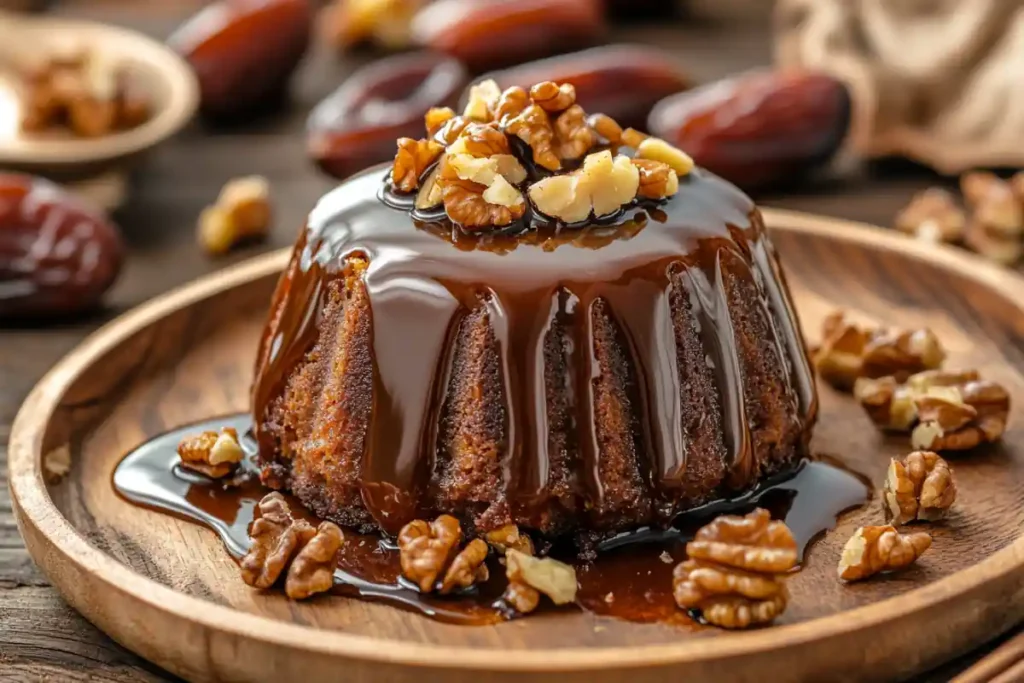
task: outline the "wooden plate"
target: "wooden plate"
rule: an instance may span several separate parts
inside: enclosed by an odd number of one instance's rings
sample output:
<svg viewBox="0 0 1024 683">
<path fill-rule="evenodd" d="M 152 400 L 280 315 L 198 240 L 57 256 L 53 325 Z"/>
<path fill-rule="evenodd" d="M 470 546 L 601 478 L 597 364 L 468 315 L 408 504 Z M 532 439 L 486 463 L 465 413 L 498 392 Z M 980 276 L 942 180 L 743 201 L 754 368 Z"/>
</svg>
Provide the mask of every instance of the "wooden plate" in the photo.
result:
<svg viewBox="0 0 1024 683">
<path fill-rule="evenodd" d="M 193 71 L 178 55 L 158 41 L 135 31 L 100 23 L 47 16 L 23 16 L 0 10 L 0 166 L 64 179 L 86 177 L 126 163 L 178 132 L 190 121 L 198 106 L 199 88 Z M 81 49 L 94 50 L 127 67 L 151 102 L 153 114 L 149 120 L 136 128 L 92 139 L 77 138 L 66 134 L 25 135 L 19 128 L 21 97 L 18 90 L 16 69 L 28 59 L 37 59 L 44 54 L 73 52 Z"/>
<path fill-rule="evenodd" d="M 809 331 L 834 307 L 844 307 L 898 326 L 931 325 L 950 349 L 949 367 L 975 367 L 1009 387 L 1016 410 L 1002 445 L 954 459 L 961 494 L 954 515 L 932 528 L 934 547 L 911 570 L 848 586 L 834 576 L 840 548 L 856 526 L 882 521 L 878 501 L 845 516 L 837 528 L 811 548 L 805 568 L 790 581 L 792 603 L 775 627 L 740 633 L 690 632 L 663 625 L 640 625 L 569 611 L 487 627 L 460 627 L 438 623 L 384 606 L 334 596 L 300 604 L 249 590 L 213 533 L 197 526 L 127 504 L 114 495 L 109 478 L 121 455 L 153 435 L 194 420 L 246 409 L 251 361 L 270 292 L 287 255 L 282 251 L 240 265 L 163 296 L 104 327 L 52 369 L 32 392 L 14 423 L 10 453 L 11 490 L 16 513 L 30 553 L 72 605 L 122 644 L 177 674 L 196 680 L 495 681 L 529 680 L 567 682 L 701 680 L 771 681 L 899 679 L 970 649 L 1024 618 L 1024 317 L 1024 280 L 966 255 L 860 225 L 779 211 L 765 212 L 788 271 L 798 307 Z M 880 483 L 890 456 L 907 452 L 905 439 L 883 439 L 849 397 L 822 388 L 823 416 L 815 438 L 816 449 L 839 457 Z M 61 481 L 47 484 L 48 475 L 71 462 Z"/>
</svg>

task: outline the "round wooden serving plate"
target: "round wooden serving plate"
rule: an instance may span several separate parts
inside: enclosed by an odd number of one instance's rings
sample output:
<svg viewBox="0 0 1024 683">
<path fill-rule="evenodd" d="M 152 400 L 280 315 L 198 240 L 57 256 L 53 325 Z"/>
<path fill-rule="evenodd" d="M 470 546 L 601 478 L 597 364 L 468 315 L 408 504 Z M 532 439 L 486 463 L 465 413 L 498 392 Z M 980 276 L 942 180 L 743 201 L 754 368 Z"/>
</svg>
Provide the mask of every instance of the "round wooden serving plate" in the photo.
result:
<svg viewBox="0 0 1024 683">
<path fill-rule="evenodd" d="M 856 526 L 883 521 L 878 499 L 847 515 L 809 551 L 806 564 L 790 581 L 791 605 L 774 627 L 736 633 L 624 622 L 569 609 L 487 627 L 450 626 L 379 604 L 332 596 L 301 603 L 248 589 L 217 537 L 202 527 L 125 503 L 111 489 L 111 471 L 125 452 L 164 430 L 216 415 L 245 410 L 255 348 L 271 290 L 287 256 L 283 250 L 235 267 L 154 300 L 101 329 L 51 370 L 30 395 L 15 421 L 9 454 L 13 504 L 29 551 L 71 605 L 122 644 L 175 673 L 193 680 L 430 681 L 571 681 L 764 680 L 768 670 L 772 680 L 896 680 L 968 650 L 1024 619 L 1024 279 L 947 248 L 931 247 L 868 226 L 772 210 L 765 214 L 782 255 L 800 314 L 812 340 L 823 316 L 838 306 L 898 326 L 931 326 L 950 350 L 949 368 L 972 367 L 1005 384 L 1013 395 L 1014 413 L 1002 445 L 952 458 L 960 491 L 954 514 L 930 528 L 935 544 L 911 570 L 845 586 L 835 578 L 839 551 Z M 822 415 L 814 446 L 881 483 L 889 457 L 907 452 L 907 438 L 883 438 L 849 397 L 822 386 Z M 54 476 L 71 461 L 65 477 Z"/>
</svg>

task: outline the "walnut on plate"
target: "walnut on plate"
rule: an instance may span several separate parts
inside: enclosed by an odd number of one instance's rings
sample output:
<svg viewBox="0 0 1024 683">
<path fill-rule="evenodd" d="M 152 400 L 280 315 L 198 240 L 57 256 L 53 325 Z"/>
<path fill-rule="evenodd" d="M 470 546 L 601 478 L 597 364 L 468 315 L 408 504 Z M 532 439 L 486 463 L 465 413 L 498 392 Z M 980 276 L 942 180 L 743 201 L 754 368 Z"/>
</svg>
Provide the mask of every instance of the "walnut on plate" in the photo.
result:
<svg viewBox="0 0 1024 683">
<path fill-rule="evenodd" d="M 272 217 L 269 182 L 263 176 L 248 176 L 231 180 L 223 187 L 215 204 L 203 210 L 198 220 L 198 242 L 209 255 L 222 255 L 241 243 L 265 238 L 269 231 Z"/>
<path fill-rule="evenodd" d="M 924 521 L 934 521 L 945 517 L 956 498 L 957 488 L 953 472 L 946 461 L 937 454 L 929 451 L 914 451 L 901 460 L 893 458 L 890 463 L 882 493 L 882 501 L 887 521 L 895 527 L 917 520 Z"/>
<path fill-rule="evenodd" d="M 787 600 L 784 577 L 797 563 L 797 548 L 791 532 L 783 522 L 772 521 L 767 510 L 758 508 L 744 517 L 722 515 L 700 529 L 686 548 L 689 559 L 677 565 L 673 573 L 673 595 L 679 608 L 699 610 L 706 621 L 724 628 L 741 628 L 770 622 L 784 610 Z"/>
<path fill-rule="evenodd" d="M 973 211 L 973 219 L 978 223 L 1003 236 L 1020 238 L 1024 233 L 1024 206 L 1015 192 L 1012 184 L 989 172 L 971 172 L 963 175 L 960 180 L 961 190 L 968 205 Z"/>
<path fill-rule="evenodd" d="M 274 585 L 296 555 L 316 534 L 316 530 L 305 520 L 294 518 L 286 500 L 281 493 L 273 492 L 261 499 L 257 506 L 260 516 L 253 522 L 250 530 L 251 546 L 240 562 L 241 576 L 246 584 L 257 588 L 266 589 Z"/>
<path fill-rule="evenodd" d="M 578 587 L 575 569 L 571 566 L 549 557 L 538 558 L 512 548 L 506 548 L 506 575 L 510 584 L 504 596 L 505 602 L 522 614 L 531 611 L 539 604 L 539 594 L 546 595 L 556 606 L 575 602 Z"/>
<path fill-rule="evenodd" d="M 179 443 L 177 450 L 182 467 L 198 472 L 206 476 L 217 479 L 225 477 L 234 471 L 245 455 L 239 441 L 237 432 L 234 428 L 226 427 L 219 432 L 209 431 L 187 436 Z"/>
<path fill-rule="evenodd" d="M 441 515 L 429 523 L 424 520 L 415 520 L 405 525 L 399 533 L 398 542 L 402 575 L 417 586 L 422 593 L 429 593 L 436 589 L 441 595 L 472 586 L 489 578 L 487 567 L 484 563 L 488 553 L 487 543 L 477 538 L 460 551 L 463 534 L 458 520 L 450 515 Z"/>
<path fill-rule="evenodd" d="M 958 242 L 963 239 L 966 222 L 966 214 L 951 193 L 941 188 L 930 188 L 915 195 L 907 206 L 896 216 L 895 227 L 902 232 L 922 240 L 932 242 Z"/>
<path fill-rule="evenodd" d="M 825 318 L 822 325 L 822 342 L 812 355 L 812 361 L 822 378 L 837 389 L 850 390 L 859 378 L 875 378 L 892 375 L 902 379 L 917 372 L 941 367 L 946 355 L 941 343 L 935 334 L 926 328 L 914 330 L 890 330 L 881 327 L 869 329 L 847 320 L 844 311 L 836 311 Z"/>
<path fill-rule="evenodd" d="M 904 384 L 891 377 L 857 380 L 853 393 L 873 422 L 882 429 L 896 431 L 911 431 L 911 444 L 917 450 L 952 451 L 971 449 L 981 444 L 997 442 L 1005 431 L 1010 409 L 1010 397 L 1005 388 L 994 382 L 982 380 L 976 371 L 949 372 L 936 370 L 914 374 Z"/>
<path fill-rule="evenodd" d="M 340 528 L 331 522 L 326 521 L 320 523 L 314 535 L 295 556 L 288 570 L 285 583 L 285 591 L 287 596 L 292 599 L 300 600 L 328 590 L 333 586 L 333 577 L 337 564 L 337 555 L 344 542 L 344 536 Z"/>
<path fill-rule="evenodd" d="M 484 536 L 487 543 L 494 547 L 499 554 L 505 554 L 508 549 L 513 549 L 528 555 L 535 555 L 535 550 L 531 537 L 521 531 L 516 524 L 509 524 L 488 532 Z"/>
<path fill-rule="evenodd" d="M 922 532 L 901 535 L 892 525 L 859 527 L 844 546 L 838 567 L 839 578 L 846 581 L 862 580 L 880 572 L 899 570 L 912 564 L 930 547 L 932 540 L 929 534 Z"/>
<path fill-rule="evenodd" d="M 1016 235 L 1009 235 L 992 228 L 979 220 L 973 218 L 968 224 L 964 237 L 964 243 L 968 248 L 987 259 L 1001 265 L 1012 266 L 1019 262 L 1024 256 L 1024 239 Z"/>
</svg>

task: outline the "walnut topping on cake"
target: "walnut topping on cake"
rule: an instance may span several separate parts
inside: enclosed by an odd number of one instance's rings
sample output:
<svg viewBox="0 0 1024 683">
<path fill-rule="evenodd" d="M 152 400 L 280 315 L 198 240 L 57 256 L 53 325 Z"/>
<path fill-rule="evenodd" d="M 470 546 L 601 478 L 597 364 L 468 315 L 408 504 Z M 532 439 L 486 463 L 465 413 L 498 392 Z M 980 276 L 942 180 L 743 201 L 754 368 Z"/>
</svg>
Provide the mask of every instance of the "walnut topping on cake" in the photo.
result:
<svg viewBox="0 0 1024 683">
<path fill-rule="evenodd" d="M 413 195 L 416 211 L 444 211 L 448 219 L 468 232 L 505 228 L 527 218 L 571 224 L 613 215 L 636 202 L 664 201 L 678 192 L 680 179 L 694 169 L 691 157 L 663 140 L 621 126 L 605 114 L 590 115 L 577 103 L 574 86 L 547 81 L 528 88 L 512 87 L 502 91 L 494 81 L 488 80 L 472 86 L 461 116 L 450 109 L 431 109 L 425 117 L 426 138 L 398 140 L 398 150 L 390 175 L 391 192 Z"/>
</svg>

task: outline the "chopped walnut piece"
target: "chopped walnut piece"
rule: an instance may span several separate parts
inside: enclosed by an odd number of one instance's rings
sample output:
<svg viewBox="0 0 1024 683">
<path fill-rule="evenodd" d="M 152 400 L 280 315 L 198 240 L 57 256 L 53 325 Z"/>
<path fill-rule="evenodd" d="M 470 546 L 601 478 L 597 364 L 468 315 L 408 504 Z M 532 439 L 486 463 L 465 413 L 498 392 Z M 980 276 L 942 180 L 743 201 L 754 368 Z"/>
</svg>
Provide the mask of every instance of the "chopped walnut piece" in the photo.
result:
<svg viewBox="0 0 1024 683">
<path fill-rule="evenodd" d="M 484 563 L 488 554 L 488 544 L 480 539 L 474 539 L 453 559 L 444 576 L 438 592 L 443 595 L 458 590 L 468 588 L 476 583 L 487 581 L 490 576 L 487 567 Z"/>
<path fill-rule="evenodd" d="M 231 180 L 223 188 L 215 204 L 205 209 L 200 216 L 198 226 L 198 239 L 204 250 L 211 255 L 220 255 L 227 252 L 236 245 L 246 241 L 264 238 L 269 231 L 272 215 L 269 184 L 262 176 L 249 176 Z"/>
<path fill-rule="evenodd" d="M 402 527 L 398 537 L 402 574 L 419 587 L 420 591 L 426 593 L 431 591 L 438 578 L 450 563 L 462 539 L 462 531 L 458 520 L 449 515 L 441 515 L 429 524 L 423 520 L 415 520 Z"/>
<path fill-rule="evenodd" d="M 599 113 L 591 116 L 588 121 L 590 126 L 594 129 L 596 133 L 608 143 L 613 145 L 618 144 L 622 137 L 623 130 L 619 124 L 612 118 L 604 114 Z"/>
<path fill-rule="evenodd" d="M 364 42 L 372 42 L 389 49 L 404 49 L 412 44 L 411 26 L 413 17 L 423 4 L 425 0 L 335 0 L 335 3 L 325 10 L 323 24 L 327 38 L 335 45 L 341 48 L 348 48 Z"/>
<path fill-rule="evenodd" d="M 934 452 L 924 451 L 914 451 L 901 461 L 895 458 L 891 460 L 883 490 L 882 501 L 887 520 L 891 525 L 898 526 L 917 520 L 933 521 L 944 517 L 955 500 L 957 491 L 953 473 L 947 462 Z"/>
<path fill-rule="evenodd" d="M 855 399 L 860 403 L 876 426 L 884 430 L 906 432 L 912 428 L 917 418 L 916 409 L 913 399 L 914 394 L 901 385 L 891 376 L 877 379 L 861 378 L 856 381 L 853 391 Z"/>
<path fill-rule="evenodd" d="M 1015 193 L 1010 183 L 989 172 L 975 172 L 966 174 L 961 179 L 961 188 L 966 202 L 974 211 L 973 218 L 975 222 L 1004 237 L 1013 237 L 1019 240 L 1024 231 L 1024 208 Z"/>
<path fill-rule="evenodd" d="M 859 527 L 844 547 L 838 567 L 839 578 L 846 581 L 854 581 L 867 578 L 879 572 L 899 570 L 912 564 L 930 547 L 932 540 L 929 534 L 921 532 L 902 535 L 892 525 Z"/>
<path fill-rule="evenodd" d="M 469 154 L 449 154 L 446 158 L 448 163 L 460 179 L 475 182 L 490 187 L 499 176 L 511 183 L 516 184 L 523 182 L 527 178 L 527 173 L 516 157 L 510 154 L 497 154 L 486 157 L 475 157 Z"/>
<path fill-rule="evenodd" d="M 811 357 L 822 378 L 838 389 L 849 390 L 860 377 L 876 378 L 889 375 L 904 378 L 913 373 L 940 367 L 947 355 L 935 334 L 927 329 L 894 331 L 883 328 L 868 330 L 848 321 L 841 310 L 827 316 L 822 325 L 822 343 Z"/>
<path fill-rule="evenodd" d="M 517 526 L 513 524 L 509 524 L 486 533 L 485 538 L 488 543 L 497 550 L 498 553 L 503 554 L 509 549 L 513 549 L 528 555 L 534 555 L 535 553 L 533 542 L 529 536 L 521 532 Z"/>
<path fill-rule="evenodd" d="M 911 202 L 895 218 L 895 227 L 902 232 L 929 242 L 958 242 L 963 238 L 966 222 L 965 213 L 951 193 L 939 188 L 930 188 L 912 197 Z"/>
<path fill-rule="evenodd" d="M 234 428 L 226 427 L 219 432 L 207 431 L 184 438 L 179 444 L 177 450 L 183 467 L 193 470 L 212 478 L 222 478 L 231 473 L 244 458 L 244 453 L 239 442 L 237 432 Z"/>
<path fill-rule="evenodd" d="M 574 567 L 549 557 L 538 558 L 508 547 L 506 551 L 506 572 L 509 582 L 524 584 L 547 596 L 557 605 L 567 604 L 575 601 L 578 586 Z"/>
<path fill-rule="evenodd" d="M 687 544 L 687 554 L 691 559 L 703 560 L 755 572 L 787 572 L 797 563 L 797 548 L 791 532 L 784 522 L 772 521 L 768 511 L 759 508 L 745 516 L 721 515 L 699 530 L 692 541 Z"/>
<path fill-rule="evenodd" d="M 639 170 L 628 157 L 620 155 L 613 159 L 610 150 L 587 155 L 581 168 L 569 174 L 552 176 L 532 184 L 527 192 L 537 209 L 547 215 L 569 223 L 581 222 L 591 215 L 600 216 L 611 214 L 633 201 L 638 191 L 640 179 Z"/>
<path fill-rule="evenodd" d="M 398 537 L 402 573 L 405 578 L 415 583 L 421 592 L 428 593 L 436 588 L 441 595 L 469 587 L 488 578 L 488 571 L 484 563 L 488 553 L 487 543 L 475 538 L 460 553 L 459 548 L 462 538 L 462 531 L 457 519 L 449 515 L 441 515 L 429 524 L 423 520 L 414 520 L 402 528 Z"/>
<path fill-rule="evenodd" d="M 447 152 L 449 156 L 463 154 L 480 158 L 510 154 L 510 146 L 507 138 L 494 124 L 469 123 L 452 143 L 448 147 Z"/>
<path fill-rule="evenodd" d="M 578 105 L 572 105 L 556 118 L 553 125 L 555 133 L 555 146 L 558 157 L 563 160 L 576 160 L 585 155 L 596 144 L 596 136 L 588 124 L 584 110 Z"/>
<path fill-rule="evenodd" d="M 495 107 L 494 114 L 495 119 L 503 126 L 507 125 L 507 121 L 517 116 L 530 105 L 531 101 L 529 95 L 526 90 L 518 86 L 514 86 L 507 89 L 501 94 Z"/>
<path fill-rule="evenodd" d="M 316 532 L 312 526 L 304 520 L 293 518 L 287 502 L 279 492 L 273 492 L 261 499 L 257 506 L 260 516 L 253 522 L 250 530 L 251 546 L 240 562 L 241 576 L 245 584 L 262 589 L 269 588 L 276 582 L 297 552 L 313 538 Z"/>
<path fill-rule="evenodd" d="M 562 112 L 574 105 L 576 101 L 576 93 L 575 88 L 572 84 L 564 83 L 560 85 L 549 80 L 535 85 L 530 89 L 529 94 L 533 102 L 541 107 L 546 111 L 552 113 Z"/>
<path fill-rule="evenodd" d="M 532 612 L 538 607 L 540 599 L 540 592 L 525 583 L 518 581 L 510 581 L 502 597 L 503 601 L 514 610 L 520 614 L 527 614 Z"/>
<path fill-rule="evenodd" d="M 785 609 L 787 598 L 783 576 L 797 563 L 797 548 L 791 532 L 783 522 L 773 522 L 767 510 L 757 509 L 744 517 L 722 515 L 700 529 L 686 548 L 689 559 L 677 565 L 673 573 L 673 592 L 676 603 L 682 608 L 699 610 L 707 622 L 726 628 L 742 628 L 771 621 Z"/>
<path fill-rule="evenodd" d="M 433 107 L 426 112 L 424 119 L 425 127 L 428 137 L 433 138 L 441 129 L 448 122 L 455 118 L 455 113 L 450 107 Z"/>
<path fill-rule="evenodd" d="M 539 165 L 551 171 L 561 170 L 561 162 L 554 148 L 554 131 L 547 112 L 537 104 L 531 104 L 516 116 L 509 118 L 504 125 L 507 132 L 518 137 L 524 142 L 531 147 L 533 161 Z"/>
<path fill-rule="evenodd" d="M 494 80 L 488 79 L 470 87 L 467 104 L 463 113 L 464 117 L 473 121 L 486 123 L 494 120 L 494 111 L 502 94 L 501 90 Z"/>
<path fill-rule="evenodd" d="M 340 528 L 333 523 L 325 521 L 319 525 L 314 536 L 305 544 L 295 557 L 288 570 L 285 585 L 285 592 L 289 598 L 297 600 L 305 599 L 315 594 L 327 591 L 333 586 L 333 576 L 337 563 L 337 554 L 344 542 L 344 537 Z"/>
<path fill-rule="evenodd" d="M 1019 171 L 1011 178 L 1010 183 L 1015 196 L 1017 197 L 1018 201 L 1024 204 L 1024 171 Z"/>
<path fill-rule="evenodd" d="M 411 192 L 419 188 L 419 178 L 428 167 L 435 162 L 444 150 L 444 146 L 432 140 L 414 140 L 410 138 L 400 138 L 397 142 L 398 150 L 392 167 L 392 183 L 400 190 L 404 192 Z"/>
<path fill-rule="evenodd" d="M 441 167 L 444 162 L 444 157 L 439 159 L 438 163 L 424 181 L 417 194 L 414 205 L 417 210 L 423 211 L 435 208 L 439 206 L 443 203 L 443 187 L 438 181 L 438 179 Z"/>
<path fill-rule="evenodd" d="M 681 150 L 671 145 L 662 139 L 654 137 L 646 137 L 636 148 L 636 158 L 664 162 L 673 169 L 679 177 L 685 176 L 691 172 L 695 165 L 693 159 Z"/>
<path fill-rule="evenodd" d="M 489 188 L 481 184 L 459 179 L 444 179 L 442 174 L 443 188 L 443 199 L 446 212 L 453 222 L 468 230 L 477 230 L 489 227 L 507 226 L 524 215 L 526 206 L 524 201 L 508 206 L 490 203 L 483 195 Z"/>
<path fill-rule="evenodd" d="M 706 621 L 724 628 L 737 629 L 770 622 L 784 610 L 787 600 L 787 594 L 783 580 L 773 574 L 763 575 L 696 560 L 686 560 L 675 567 L 673 574 L 673 593 L 675 601 L 681 608 L 699 610 Z"/>
<path fill-rule="evenodd" d="M 639 169 L 639 186 L 637 192 L 637 196 L 650 199 L 663 199 L 677 193 L 679 188 L 678 175 L 666 164 L 662 162 L 642 159 L 633 159 L 632 163 Z"/>
<path fill-rule="evenodd" d="M 465 129 L 473 122 L 466 118 L 461 116 L 455 116 L 442 124 L 440 128 L 433 136 L 435 140 L 447 146 L 452 144 L 462 135 Z"/>
</svg>

